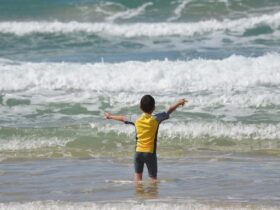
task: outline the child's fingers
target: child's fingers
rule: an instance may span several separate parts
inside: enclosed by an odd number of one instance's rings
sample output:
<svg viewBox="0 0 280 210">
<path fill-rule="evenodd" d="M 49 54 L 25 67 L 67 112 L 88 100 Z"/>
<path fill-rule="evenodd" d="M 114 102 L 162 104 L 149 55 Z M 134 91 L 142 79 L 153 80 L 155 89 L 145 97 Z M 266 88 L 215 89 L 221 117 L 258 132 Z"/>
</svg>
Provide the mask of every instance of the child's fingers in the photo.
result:
<svg viewBox="0 0 280 210">
<path fill-rule="evenodd" d="M 105 112 L 104 114 L 104 118 L 107 119 L 109 119 L 110 113 Z"/>
<path fill-rule="evenodd" d="M 189 102 L 185 99 L 181 99 L 181 105 L 184 106 L 185 104 L 185 103 Z"/>
</svg>

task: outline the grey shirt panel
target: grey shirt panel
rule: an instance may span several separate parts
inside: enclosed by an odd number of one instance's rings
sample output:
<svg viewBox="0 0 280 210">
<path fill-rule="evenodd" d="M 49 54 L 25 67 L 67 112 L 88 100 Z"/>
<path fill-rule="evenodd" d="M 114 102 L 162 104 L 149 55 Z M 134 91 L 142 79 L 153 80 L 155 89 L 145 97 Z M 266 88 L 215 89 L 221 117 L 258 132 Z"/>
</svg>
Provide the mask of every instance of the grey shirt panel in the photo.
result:
<svg viewBox="0 0 280 210">
<path fill-rule="evenodd" d="M 170 116 L 169 115 L 167 112 L 160 112 L 162 113 L 155 114 L 154 117 L 159 124 L 163 121 L 167 119 L 169 119 Z"/>
</svg>

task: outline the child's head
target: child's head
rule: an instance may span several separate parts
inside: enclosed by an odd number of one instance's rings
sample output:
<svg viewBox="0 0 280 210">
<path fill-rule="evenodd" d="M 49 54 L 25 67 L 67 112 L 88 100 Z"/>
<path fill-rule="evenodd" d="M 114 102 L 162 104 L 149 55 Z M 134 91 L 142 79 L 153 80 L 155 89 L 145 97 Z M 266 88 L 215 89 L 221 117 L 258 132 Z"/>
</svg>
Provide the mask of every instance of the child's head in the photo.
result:
<svg viewBox="0 0 280 210">
<path fill-rule="evenodd" d="M 143 112 L 151 114 L 154 111 L 155 107 L 155 102 L 154 98 L 150 95 L 144 95 L 141 99 L 140 103 L 140 107 Z"/>
</svg>

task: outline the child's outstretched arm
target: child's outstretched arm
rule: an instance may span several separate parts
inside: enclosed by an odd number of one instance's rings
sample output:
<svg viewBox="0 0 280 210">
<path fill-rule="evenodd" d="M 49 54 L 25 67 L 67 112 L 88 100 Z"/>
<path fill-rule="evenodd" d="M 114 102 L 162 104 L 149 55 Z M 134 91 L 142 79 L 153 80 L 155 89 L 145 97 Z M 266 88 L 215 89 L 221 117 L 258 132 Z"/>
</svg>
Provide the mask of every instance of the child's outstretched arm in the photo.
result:
<svg viewBox="0 0 280 210">
<path fill-rule="evenodd" d="M 170 114 L 174 111 L 180 106 L 184 106 L 184 104 L 188 101 L 184 99 L 180 99 L 178 100 L 168 108 L 167 113 Z"/>
<path fill-rule="evenodd" d="M 106 119 L 110 119 L 123 122 L 125 121 L 125 116 L 121 115 L 113 115 L 110 113 L 105 112 L 104 114 L 104 118 Z"/>
</svg>

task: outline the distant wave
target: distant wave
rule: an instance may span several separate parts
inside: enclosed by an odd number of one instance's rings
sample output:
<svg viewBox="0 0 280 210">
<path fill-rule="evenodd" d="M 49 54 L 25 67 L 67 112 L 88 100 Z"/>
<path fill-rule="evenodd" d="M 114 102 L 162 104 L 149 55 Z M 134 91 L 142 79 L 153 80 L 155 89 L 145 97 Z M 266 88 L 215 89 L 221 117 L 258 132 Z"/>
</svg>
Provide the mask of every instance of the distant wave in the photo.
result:
<svg viewBox="0 0 280 210">
<path fill-rule="evenodd" d="M 260 25 L 264 25 L 268 26 L 274 30 L 278 30 L 280 23 L 280 12 L 270 15 L 260 15 L 262 16 L 244 18 L 233 20 L 226 19 L 222 21 L 214 19 L 203 21 L 188 23 L 172 23 L 168 22 L 160 23 L 137 23 L 125 24 L 107 23 L 71 22 L 48 22 L 44 21 L 40 22 L 36 21 L 24 22 L 9 21 L 5 22 L 0 22 L 0 33 L 9 33 L 21 36 L 33 33 L 72 33 L 79 32 L 108 35 L 110 36 L 133 37 L 142 37 L 140 36 L 149 37 L 172 36 L 191 36 L 218 32 L 220 31 L 233 33 L 244 33 L 247 29 L 251 29 L 259 26 Z"/>
</svg>

